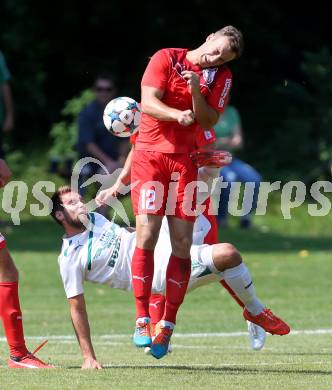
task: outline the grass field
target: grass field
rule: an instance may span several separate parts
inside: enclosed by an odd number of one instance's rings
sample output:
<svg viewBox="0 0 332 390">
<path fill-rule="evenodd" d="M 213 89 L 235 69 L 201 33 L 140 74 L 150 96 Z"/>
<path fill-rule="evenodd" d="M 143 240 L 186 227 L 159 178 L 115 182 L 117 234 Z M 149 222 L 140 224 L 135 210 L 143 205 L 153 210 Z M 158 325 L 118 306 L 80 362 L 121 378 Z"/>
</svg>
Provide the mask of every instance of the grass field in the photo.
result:
<svg viewBox="0 0 332 390">
<path fill-rule="evenodd" d="M 81 356 L 71 325 L 67 305 L 58 272 L 56 259 L 61 243 L 61 230 L 47 219 L 27 218 L 21 226 L 15 227 L 7 235 L 11 251 L 20 270 L 20 289 L 27 342 L 31 350 L 47 336 L 51 340 L 38 354 L 42 359 L 51 361 L 60 368 L 49 371 L 19 371 L 6 369 L 7 347 L 3 339 L 0 344 L 0 389 L 133 389 L 168 388 L 183 389 L 187 388 L 226 389 L 332 389 L 332 328 L 331 303 L 332 289 L 331 276 L 332 272 L 331 255 L 332 246 L 331 217 L 315 218 L 307 216 L 305 207 L 298 209 L 291 221 L 283 221 L 275 206 L 270 211 L 268 216 L 256 218 L 256 228 L 246 233 L 237 229 L 233 219 L 231 228 L 221 234 L 222 240 L 232 242 L 241 250 L 254 278 L 257 292 L 262 301 L 288 322 L 295 332 L 285 337 L 268 337 L 265 348 L 260 353 L 250 350 L 246 335 L 246 328 L 239 307 L 218 284 L 202 287 L 189 294 L 180 312 L 176 332 L 173 338 L 174 353 L 159 361 L 147 356 L 132 346 L 131 336 L 134 321 L 134 304 L 130 294 L 97 285 L 86 284 L 86 296 L 95 349 L 98 358 L 106 367 L 104 371 L 90 372 L 80 370 Z"/>
</svg>

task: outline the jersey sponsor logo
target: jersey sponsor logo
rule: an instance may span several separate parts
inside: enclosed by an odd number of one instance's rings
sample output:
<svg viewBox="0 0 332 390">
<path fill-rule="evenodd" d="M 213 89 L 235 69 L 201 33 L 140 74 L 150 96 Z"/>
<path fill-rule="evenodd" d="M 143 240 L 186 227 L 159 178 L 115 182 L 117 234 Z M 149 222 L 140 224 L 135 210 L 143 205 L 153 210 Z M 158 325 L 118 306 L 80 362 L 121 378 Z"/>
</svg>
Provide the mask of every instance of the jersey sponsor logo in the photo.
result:
<svg viewBox="0 0 332 390">
<path fill-rule="evenodd" d="M 213 83 L 216 74 L 218 70 L 218 68 L 207 68 L 209 69 L 204 69 L 202 73 L 202 77 L 200 77 L 200 84 L 201 86 L 209 89 L 209 85 Z M 181 78 L 184 79 L 183 75 L 182 74 L 183 71 L 187 70 L 187 69 L 186 65 L 179 62 L 174 63 L 174 58 L 170 57 L 170 62 L 171 60 L 172 67 Z"/>
<path fill-rule="evenodd" d="M 203 69 L 202 75 L 203 73 L 203 78 L 205 81 L 207 86 L 208 86 L 213 83 L 215 76 L 218 70 L 218 68 L 205 68 L 207 69 Z"/>
<path fill-rule="evenodd" d="M 173 65 L 173 60 L 171 57 L 172 66 L 175 71 L 183 78 L 182 74 L 181 74 L 185 69 L 186 71 L 186 69 L 185 65 L 178 62 Z"/>
<path fill-rule="evenodd" d="M 147 279 L 147 278 L 151 276 L 148 276 L 150 275 L 141 277 L 139 276 L 134 275 L 133 274 L 132 279 L 140 280 L 144 283 L 145 283 L 145 279 Z"/>
<path fill-rule="evenodd" d="M 152 189 L 141 189 L 140 194 L 141 204 L 142 210 L 155 210 L 156 191 Z"/>
<path fill-rule="evenodd" d="M 233 79 L 229 78 L 225 80 L 225 84 L 219 100 L 218 106 L 219 108 L 223 108 L 225 104 L 226 98 L 231 87 L 232 81 L 232 80 Z"/>
<path fill-rule="evenodd" d="M 204 134 L 206 140 L 210 140 L 213 136 L 210 130 L 206 130 L 205 129 Z"/>
<path fill-rule="evenodd" d="M 177 281 L 171 278 L 169 278 L 168 281 L 175 284 L 180 288 L 182 288 L 182 285 L 187 282 L 185 281 Z"/>
</svg>

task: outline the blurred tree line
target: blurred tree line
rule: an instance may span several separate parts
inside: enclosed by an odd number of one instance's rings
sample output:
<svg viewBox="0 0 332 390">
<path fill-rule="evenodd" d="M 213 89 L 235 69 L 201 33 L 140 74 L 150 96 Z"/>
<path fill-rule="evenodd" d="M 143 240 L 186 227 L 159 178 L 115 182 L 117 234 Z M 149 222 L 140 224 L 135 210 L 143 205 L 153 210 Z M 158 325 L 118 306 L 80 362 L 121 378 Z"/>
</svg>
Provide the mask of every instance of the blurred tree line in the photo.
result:
<svg viewBox="0 0 332 390">
<path fill-rule="evenodd" d="M 51 3 L 39 0 L 3 0 L 0 4 L 0 48 L 5 54 L 12 73 L 17 117 L 13 143 L 17 147 L 31 141 L 46 142 L 52 123 L 61 121 L 61 111 L 66 101 L 87 88 L 100 71 L 110 71 L 115 75 L 120 95 L 127 95 L 140 100 L 140 79 L 149 57 L 158 49 L 164 47 L 196 47 L 212 32 L 230 23 L 243 30 L 246 45 L 243 57 L 230 65 L 234 75 L 232 103 L 239 108 L 243 123 L 246 145 L 242 157 L 256 166 L 267 180 L 279 178 L 301 178 L 307 181 L 326 175 L 332 151 L 332 53 L 331 14 L 316 1 L 314 8 L 295 2 L 282 3 L 275 1 L 253 0 L 249 2 L 237 0 L 229 2 L 194 0 L 181 4 L 171 0 L 166 1 L 122 2 L 111 0 L 80 1 L 76 0 L 61 0 Z"/>
</svg>

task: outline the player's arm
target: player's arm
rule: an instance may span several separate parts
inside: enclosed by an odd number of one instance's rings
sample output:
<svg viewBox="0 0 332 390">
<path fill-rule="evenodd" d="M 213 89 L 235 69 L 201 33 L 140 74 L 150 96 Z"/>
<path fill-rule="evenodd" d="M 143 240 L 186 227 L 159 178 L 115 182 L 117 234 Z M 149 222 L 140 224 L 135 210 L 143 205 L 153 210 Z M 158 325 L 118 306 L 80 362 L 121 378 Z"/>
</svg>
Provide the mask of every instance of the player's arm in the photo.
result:
<svg viewBox="0 0 332 390">
<path fill-rule="evenodd" d="M 133 155 L 134 149 L 134 144 L 128 155 L 124 165 L 119 176 L 113 186 L 107 189 L 100 191 L 97 195 L 95 199 L 97 205 L 100 206 L 106 204 L 110 198 L 118 196 L 119 192 L 120 194 L 124 188 L 124 187 L 128 185 L 130 181 L 131 169 Z"/>
<path fill-rule="evenodd" d="M 162 49 L 155 53 L 151 58 L 143 75 L 141 85 L 141 108 L 142 112 L 163 121 L 176 121 L 184 126 L 188 126 L 194 122 L 194 116 L 192 111 L 190 110 L 181 111 L 165 104 L 162 100 L 168 84 L 171 70 L 170 55 L 167 49 Z"/>
<path fill-rule="evenodd" d="M 170 107 L 161 101 L 164 94 L 164 91 L 155 87 L 142 85 L 141 92 L 141 108 L 144 113 L 163 121 L 175 121 L 184 126 L 188 126 L 194 122 L 194 116 L 192 110 L 187 110 L 183 111 Z"/>
<path fill-rule="evenodd" d="M 93 347 L 91 339 L 90 330 L 84 297 L 83 293 L 74 297 L 68 298 L 70 309 L 71 317 L 73 325 L 80 347 L 84 360 L 82 365 L 82 369 L 100 369 L 102 368 L 101 364 L 97 361 Z"/>
<path fill-rule="evenodd" d="M 210 128 L 214 126 L 217 122 L 219 118 L 219 113 L 214 109 L 206 102 L 205 98 L 200 91 L 200 83 L 199 76 L 195 72 L 189 71 L 183 71 L 182 76 L 187 80 L 188 88 L 192 95 L 193 111 L 194 111 L 195 119 L 202 128 Z"/>
</svg>

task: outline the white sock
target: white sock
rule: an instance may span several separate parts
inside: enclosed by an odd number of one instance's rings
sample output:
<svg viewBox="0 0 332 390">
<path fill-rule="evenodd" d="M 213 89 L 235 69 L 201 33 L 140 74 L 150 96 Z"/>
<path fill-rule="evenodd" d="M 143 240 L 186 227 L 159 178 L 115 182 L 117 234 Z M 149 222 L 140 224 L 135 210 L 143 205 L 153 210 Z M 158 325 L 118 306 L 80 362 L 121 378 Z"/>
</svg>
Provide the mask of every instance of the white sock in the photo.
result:
<svg viewBox="0 0 332 390">
<path fill-rule="evenodd" d="M 254 287 L 252 279 L 248 270 L 244 263 L 242 263 L 235 267 L 228 269 L 222 272 L 223 277 L 226 283 L 228 284 L 250 313 L 255 316 L 262 312 L 264 308 L 264 306 L 256 296 Z"/>
</svg>

